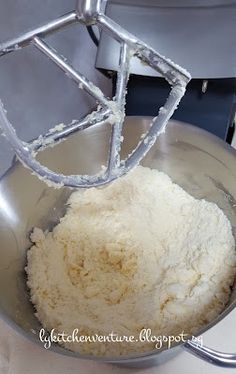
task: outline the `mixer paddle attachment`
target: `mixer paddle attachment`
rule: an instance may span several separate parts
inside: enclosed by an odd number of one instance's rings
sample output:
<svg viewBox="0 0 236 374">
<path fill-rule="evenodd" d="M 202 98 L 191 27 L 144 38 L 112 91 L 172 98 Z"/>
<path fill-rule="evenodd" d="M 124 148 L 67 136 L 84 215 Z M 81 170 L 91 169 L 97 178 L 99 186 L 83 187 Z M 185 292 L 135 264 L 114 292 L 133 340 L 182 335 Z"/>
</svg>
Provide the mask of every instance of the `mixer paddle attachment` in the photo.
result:
<svg viewBox="0 0 236 374">
<path fill-rule="evenodd" d="M 102 9 L 101 0 L 79 0 L 76 10 L 7 42 L 0 44 L 0 56 L 13 52 L 17 53 L 17 50 L 32 44 L 52 61 L 70 78 L 82 89 L 91 95 L 98 104 L 97 110 L 78 121 L 66 126 L 57 126 L 30 143 L 21 141 L 8 120 L 3 106 L 0 101 L 0 126 L 21 162 L 30 169 L 40 178 L 50 183 L 56 187 L 66 186 L 73 187 L 92 187 L 107 183 L 126 173 L 140 162 L 152 146 L 159 135 L 165 131 L 166 124 L 173 114 L 185 92 L 186 86 L 190 79 L 189 73 L 182 68 L 163 56 L 106 16 Z M 78 22 L 87 25 L 96 25 L 120 43 L 120 57 L 115 96 L 112 100 L 105 96 L 100 89 L 79 72 L 51 47 L 45 41 L 45 37 L 51 33 L 55 32 L 66 26 L 77 23 Z M 125 115 L 125 107 L 126 89 L 129 77 L 130 62 L 133 57 L 137 57 L 152 68 L 157 71 L 167 80 L 171 87 L 170 93 L 164 106 L 160 108 L 156 117 L 151 121 L 149 129 L 140 139 L 139 143 L 126 160 L 120 160 L 120 152 L 122 140 L 121 134 Z M 96 175 L 65 175 L 54 172 L 41 164 L 34 158 L 39 150 L 56 144 L 71 134 L 96 124 L 105 122 L 111 125 L 112 129 L 111 134 L 107 167 Z"/>
</svg>

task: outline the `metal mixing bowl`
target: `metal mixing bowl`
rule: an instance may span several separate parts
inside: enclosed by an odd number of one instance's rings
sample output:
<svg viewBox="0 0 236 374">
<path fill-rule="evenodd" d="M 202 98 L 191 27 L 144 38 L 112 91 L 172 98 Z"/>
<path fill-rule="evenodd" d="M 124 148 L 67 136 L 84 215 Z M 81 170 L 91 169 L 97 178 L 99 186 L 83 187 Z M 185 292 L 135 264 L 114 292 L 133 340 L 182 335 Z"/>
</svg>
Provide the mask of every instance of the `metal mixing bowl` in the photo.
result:
<svg viewBox="0 0 236 374">
<path fill-rule="evenodd" d="M 51 229 L 65 212 L 65 202 L 72 191 L 65 188 L 58 190 L 49 187 L 34 176 L 17 161 L 0 180 L 0 316 L 15 329 L 33 341 L 41 344 L 38 337 L 38 332 L 41 327 L 34 314 L 34 310 L 29 300 L 24 269 L 26 261 L 26 250 L 30 247 L 29 234 L 34 226 L 44 229 Z M 203 198 L 216 203 L 222 208 L 232 224 L 234 234 L 236 238 L 236 151 L 216 137 L 198 128 L 172 120 L 169 124 L 165 134 L 161 135 L 156 143 L 141 164 L 166 172 L 176 182 L 196 198 Z M 94 126 L 94 127 L 73 135 L 66 141 L 55 147 L 42 152 L 39 156 L 40 161 L 53 170 L 69 174 L 93 173 L 99 170 L 101 164 L 105 164 L 108 151 L 108 142 L 110 130 L 108 126 Z M 196 345 L 196 342 L 174 344 L 171 349 L 157 350 L 140 355 L 118 358 L 105 358 L 86 357 L 101 361 L 130 365 L 138 365 L 163 362 L 179 351 L 181 347 L 202 358 L 218 365 L 236 367 L 236 356 L 218 353 Z M 124 134 L 123 157 L 133 149 L 140 136 L 148 127 L 150 119 L 142 117 L 127 117 Z M 236 290 L 234 289 L 228 305 L 220 316 L 198 333 L 200 334 L 210 328 L 227 315 L 236 306 Z M 51 349 L 60 353 L 80 357 L 85 357 L 55 345 Z"/>
</svg>

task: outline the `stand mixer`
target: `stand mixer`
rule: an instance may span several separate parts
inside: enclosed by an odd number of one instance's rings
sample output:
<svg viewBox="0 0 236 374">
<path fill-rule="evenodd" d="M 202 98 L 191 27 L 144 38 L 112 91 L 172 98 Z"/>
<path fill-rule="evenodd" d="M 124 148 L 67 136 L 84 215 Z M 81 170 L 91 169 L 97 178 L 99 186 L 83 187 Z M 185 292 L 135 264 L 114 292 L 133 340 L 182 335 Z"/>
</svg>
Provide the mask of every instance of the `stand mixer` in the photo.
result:
<svg viewBox="0 0 236 374">
<path fill-rule="evenodd" d="M 52 61 L 71 79 L 77 84 L 79 88 L 84 90 L 92 96 L 98 104 L 97 110 L 81 120 L 68 126 L 57 126 L 44 135 L 30 143 L 22 142 L 16 134 L 14 129 L 8 120 L 2 103 L 0 103 L 0 125 L 3 131 L 21 162 L 30 169 L 40 178 L 57 187 L 65 186 L 74 187 L 90 187 L 105 184 L 126 173 L 138 164 L 153 145 L 160 134 L 165 131 L 166 124 L 173 114 L 185 92 L 186 86 L 190 79 L 190 74 L 185 70 L 168 59 L 124 29 L 104 14 L 103 7 L 103 2 L 99 0 L 78 0 L 76 10 L 7 42 L 0 44 L 0 56 L 13 52 L 30 44 L 34 46 Z M 46 36 L 76 22 L 86 25 L 96 25 L 115 39 L 120 43 L 120 55 L 115 94 L 113 99 L 106 98 L 101 90 L 79 72 L 43 40 Z M 149 129 L 141 138 L 137 146 L 126 160 L 120 160 L 120 152 L 122 140 L 122 129 L 125 116 L 125 105 L 126 89 L 129 76 L 130 61 L 133 57 L 137 57 L 164 77 L 171 87 L 170 93 L 164 106 L 159 109 L 159 113 L 152 121 Z M 37 151 L 56 144 L 71 134 L 82 129 L 104 122 L 108 122 L 112 127 L 107 167 L 96 175 L 72 175 L 68 176 L 56 173 L 41 165 L 35 158 Z"/>
<path fill-rule="evenodd" d="M 223 180 L 227 189 L 234 196 L 231 188 L 234 184 L 234 168 L 235 154 L 223 143 L 206 133 L 190 127 L 186 129 L 183 124 L 172 124 L 166 140 L 162 142 L 162 137 L 154 144 L 159 135 L 164 131 L 169 120 L 184 94 L 186 86 L 190 79 L 188 72 L 181 68 L 149 46 L 121 27 L 105 14 L 102 1 L 94 0 L 79 0 L 75 10 L 21 36 L 0 45 L 0 56 L 14 52 L 30 44 L 40 51 L 52 61 L 82 89 L 89 93 L 98 104 L 97 110 L 79 121 L 67 126 L 61 125 L 57 126 L 35 140 L 27 143 L 19 139 L 7 117 L 3 105 L 0 103 L 0 126 L 21 162 L 40 178 L 57 187 L 63 186 L 76 187 L 91 187 L 105 184 L 124 174 L 136 166 L 152 147 L 151 161 L 158 163 L 154 154 L 159 147 L 160 164 L 164 169 L 164 157 L 169 156 L 169 172 L 177 169 L 176 165 L 186 162 L 188 175 L 194 174 L 201 183 L 201 189 L 212 189 L 212 185 L 205 186 L 208 167 L 206 160 L 213 166 L 210 168 L 212 180 Z M 0 304 L 0 314 L 6 315 L 5 320 L 25 333 L 33 341 L 37 341 L 28 324 L 33 319 L 28 309 L 28 300 L 23 293 L 19 295 L 19 286 L 17 282 L 24 284 L 25 279 L 18 279 L 22 271 L 29 228 L 33 225 L 39 225 L 49 214 L 45 207 L 53 212 L 55 194 L 59 201 L 61 192 L 50 189 L 47 197 L 43 186 L 21 167 L 18 163 L 15 167 L 15 173 L 9 173 L 1 182 L 2 199 L 6 203 L 0 207 L 1 218 L 0 225 L 2 254 L 1 261 L 6 265 L 0 275 L 3 286 L 0 290 L 1 300 L 5 301 L 4 309 Z M 78 22 L 86 25 L 96 25 L 120 43 L 120 60 L 114 99 L 107 98 L 101 90 L 75 69 L 44 40 L 47 35 Z M 126 160 L 120 160 L 120 150 L 122 143 L 122 131 L 125 115 L 125 104 L 126 90 L 130 69 L 130 60 L 135 56 L 160 74 L 171 86 L 170 94 L 165 105 L 161 107 L 157 116 L 152 121 L 148 119 L 143 120 L 142 136 L 133 124 L 132 135 L 137 141 L 137 147 L 132 151 L 128 150 Z M 105 126 L 111 126 L 111 135 L 108 153 L 107 169 L 96 175 L 70 175 L 58 174 L 41 165 L 35 158 L 37 152 L 52 147 L 76 132 L 90 127 L 95 130 Z M 192 341 L 188 341 L 183 348 L 209 362 L 226 367 L 235 367 L 236 362 L 235 354 L 220 353 L 205 347 L 200 347 Z M 220 320 L 236 306 L 236 293 L 234 292 L 229 306 L 218 320 Z M 70 143 L 69 139 L 62 144 L 62 157 L 68 153 Z M 48 157 L 56 168 L 61 163 L 57 154 L 53 159 L 49 153 Z M 183 162 L 184 144 L 188 145 L 188 156 Z M 19 313 L 22 320 L 18 320 L 15 311 L 19 305 L 23 308 Z M 78 142 L 78 148 L 83 148 L 83 131 Z M 99 145 L 104 148 L 103 133 L 100 133 Z M 214 186 L 214 192 L 223 198 L 215 185 Z M 34 330 L 36 325 L 34 320 L 30 326 Z M 199 159 L 199 151 L 205 158 Z M 18 240 L 12 240 L 12 232 Z M 71 160 L 66 160 L 66 169 Z M 120 363 L 118 359 L 109 362 Z M 9 234 L 5 229 L 10 226 Z M 142 357 L 133 360 L 142 361 Z M 21 254 L 22 263 L 18 261 Z M 44 224 L 52 224 L 50 220 Z M 123 360 L 124 365 L 129 360 Z M 176 148 L 171 146 L 175 142 Z M 201 175 L 204 170 L 204 179 Z M 181 143 L 178 139 L 185 140 Z M 176 180 L 181 184 L 182 180 Z M 60 353 L 66 353 L 56 349 Z"/>
</svg>

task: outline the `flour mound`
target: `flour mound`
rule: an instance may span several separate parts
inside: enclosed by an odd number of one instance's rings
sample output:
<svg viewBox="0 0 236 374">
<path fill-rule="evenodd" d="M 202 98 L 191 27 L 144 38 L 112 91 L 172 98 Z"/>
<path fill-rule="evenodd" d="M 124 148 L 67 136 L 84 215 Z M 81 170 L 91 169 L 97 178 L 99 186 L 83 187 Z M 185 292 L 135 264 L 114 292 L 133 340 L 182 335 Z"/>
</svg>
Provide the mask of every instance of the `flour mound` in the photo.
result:
<svg viewBox="0 0 236 374">
<path fill-rule="evenodd" d="M 107 335 L 112 332 L 122 336 L 134 335 L 138 339 L 141 328 L 150 328 L 153 335 L 179 335 L 182 331 L 193 334 L 213 319 L 224 309 L 229 297 L 236 270 L 235 244 L 230 223 L 222 211 L 213 203 L 193 198 L 163 173 L 139 166 L 127 175 L 104 187 L 74 192 L 70 197 L 68 211 L 53 231 L 45 234 L 39 229 L 35 229 L 31 237 L 34 244 L 28 252 L 27 275 L 32 301 L 37 311 L 36 315 L 46 329 L 71 334 L 74 329 L 78 329 L 78 335 Z M 155 343 L 139 341 L 134 343 L 112 343 L 106 342 L 64 343 L 65 347 L 75 351 L 97 355 L 122 355 L 154 349 Z"/>
</svg>

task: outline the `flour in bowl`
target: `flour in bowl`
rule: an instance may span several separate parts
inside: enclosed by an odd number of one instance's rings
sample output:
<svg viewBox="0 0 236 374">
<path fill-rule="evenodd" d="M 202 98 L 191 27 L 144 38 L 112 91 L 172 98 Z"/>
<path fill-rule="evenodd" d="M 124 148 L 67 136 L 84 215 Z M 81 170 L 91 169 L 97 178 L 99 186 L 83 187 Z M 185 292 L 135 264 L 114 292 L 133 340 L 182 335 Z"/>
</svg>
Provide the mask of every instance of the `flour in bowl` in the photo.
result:
<svg viewBox="0 0 236 374">
<path fill-rule="evenodd" d="M 138 339 L 140 331 L 144 328 L 150 328 L 153 335 L 177 335 L 182 332 L 194 334 L 202 327 L 215 318 L 224 308 L 228 301 L 236 270 L 235 244 L 230 223 L 222 211 L 213 203 L 195 199 L 176 184 L 164 173 L 139 166 L 127 175 L 102 188 L 93 188 L 72 193 L 67 212 L 52 232 L 46 233 L 36 228 L 30 238 L 34 244 L 28 252 L 27 275 L 32 301 L 37 311 L 36 315 L 46 329 L 71 334 L 74 329 L 78 329 L 78 335 L 94 336 L 96 334 L 105 336 L 113 332 L 121 336 L 134 336 Z M 154 349 L 155 343 L 139 341 L 133 343 L 87 342 L 64 343 L 65 347 L 72 350 L 97 355 L 122 355 Z"/>
</svg>

